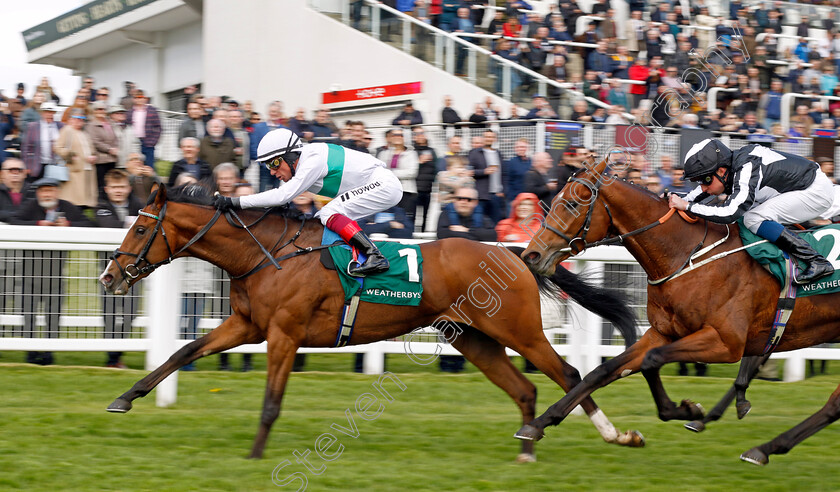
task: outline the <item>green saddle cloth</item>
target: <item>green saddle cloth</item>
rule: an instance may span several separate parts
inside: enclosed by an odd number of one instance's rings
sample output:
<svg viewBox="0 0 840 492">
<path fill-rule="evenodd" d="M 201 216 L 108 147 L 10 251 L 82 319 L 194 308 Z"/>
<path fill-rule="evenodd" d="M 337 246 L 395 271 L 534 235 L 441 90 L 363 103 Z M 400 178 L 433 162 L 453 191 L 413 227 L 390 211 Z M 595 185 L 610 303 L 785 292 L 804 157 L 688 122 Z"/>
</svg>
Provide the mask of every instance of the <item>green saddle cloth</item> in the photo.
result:
<svg viewBox="0 0 840 492">
<path fill-rule="evenodd" d="M 365 277 L 362 286 L 361 301 L 384 304 L 416 306 L 420 303 L 423 291 L 422 284 L 422 256 L 419 246 L 402 244 L 394 242 L 377 242 L 376 244 L 380 251 L 390 262 L 390 267 L 388 271 Z M 347 273 L 348 266 L 352 258 L 352 252 L 345 246 L 336 245 L 328 249 L 335 264 L 345 295 L 345 301 L 349 300 L 360 288 L 359 278 L 351 276 Z"/>
<path fill-rule="evenodd" d="M 810 232 L 800 234 L 812 247 L 835 265 L 840 254 L 840 225 L 834 224 L 825 226 Z M 765 242 L 765 243 L 747 248 L 746 251 L 761 264 L 765 266 L 780 283 L 784 283 L 784 256 L 780 248 L 773 243 Z M 797 297 L 840 292 L 840 269 L 836 269 L 832 275 L 823 278 L 812 284 L 797 287 Z M 738 223 L 741 237 L 745 246 L 764 239 L 754 234 L 745 227 L 741 219 Z"/>
</svg>

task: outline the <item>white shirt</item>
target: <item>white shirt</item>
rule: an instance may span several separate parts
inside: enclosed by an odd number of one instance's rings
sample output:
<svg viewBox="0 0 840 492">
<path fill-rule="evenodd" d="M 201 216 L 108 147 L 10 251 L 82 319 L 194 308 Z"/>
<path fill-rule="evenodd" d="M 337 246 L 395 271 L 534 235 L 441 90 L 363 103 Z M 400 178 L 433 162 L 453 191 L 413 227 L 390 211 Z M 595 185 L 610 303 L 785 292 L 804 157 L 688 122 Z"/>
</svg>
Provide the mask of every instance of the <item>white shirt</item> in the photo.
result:
<svg viewBox="0 0 840 492">
<path fill-rule="evenodd" d="M 59 133 L 57 125 L 55 122 L 51 123 L 41 120 L 40 123 L 40 158 L 42 163 L 52 163 L 53 148 L 53 144 L 58 138 Z"/>
<path fill-rule="evenodd" d="M 143 139 L 145 136 L 145 122 L 147 111 L 145 106 L 140 110 L 135 108 L 132 115 L 132 126 L 135 136 L 139 139 Z"/>
<path fill-rule="evenodd" d="M 301 156 L 297 164 L 294 176 L 280 187 L 260 193 L 241 197 L 239 205 L 243 208 L 266 207 L 278 206 L 288 203 L 294 198 L 305 191 L 310 191 L 317 194 L 323 194 L 324 179 L 329 171 L 328 162 L 329 146 L 325 143 L 312 143 L 301 148 Z M 343 172 L 336 196 L 350 190 L 369 183 L 372 174 L 378 168 L 386 168 L 385 163 L 371 155 L 344 148 L 344 155 Z"/>
</svg>

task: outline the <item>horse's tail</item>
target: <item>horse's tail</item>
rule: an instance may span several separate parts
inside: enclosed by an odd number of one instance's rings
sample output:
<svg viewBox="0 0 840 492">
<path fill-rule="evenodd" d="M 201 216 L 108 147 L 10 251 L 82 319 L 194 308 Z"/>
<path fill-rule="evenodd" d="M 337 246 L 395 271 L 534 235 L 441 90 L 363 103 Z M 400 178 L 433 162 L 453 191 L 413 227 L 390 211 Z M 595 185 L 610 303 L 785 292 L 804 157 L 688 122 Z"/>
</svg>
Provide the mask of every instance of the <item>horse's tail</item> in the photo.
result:
<svg viewBox="0 0 840 492">
<path fill-rule="evenodd" d="M 625 298 L 611 290 L 598 286 L 569 271 L 562 266 L 558 266 L 553 275 L 548 278 L 532 272 L 541 293 L 548 294 L 551 299 L 557 299 L 560 289 L 586 309 L 610 321 L 619 331 L 625 340 L 625 347 L 629 347 L 637 341 L 636 326 L 636 317 L 632 308 L 628 306 Z M 525 248 L 508 246 L 509 250 L 519 257 Z"/>
</svg>

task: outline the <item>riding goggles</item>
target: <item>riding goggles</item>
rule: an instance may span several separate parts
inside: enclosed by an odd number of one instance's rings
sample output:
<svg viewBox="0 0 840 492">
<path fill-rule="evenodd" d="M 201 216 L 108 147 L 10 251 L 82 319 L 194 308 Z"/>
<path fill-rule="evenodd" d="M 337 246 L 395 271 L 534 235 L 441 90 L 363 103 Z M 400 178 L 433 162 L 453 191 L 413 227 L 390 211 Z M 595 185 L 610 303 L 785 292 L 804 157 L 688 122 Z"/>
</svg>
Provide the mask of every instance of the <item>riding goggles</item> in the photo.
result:
<svg viewBox="0 0 840 492">
<path fill-rule="evenodd" d="M 690 178 L 690 181 L 698 183 L 702 185 L 710 186 L 715 178 L 719 180 L 721 179 L 715 172 L 710 174 L 693 178 Z"/>
</svg>

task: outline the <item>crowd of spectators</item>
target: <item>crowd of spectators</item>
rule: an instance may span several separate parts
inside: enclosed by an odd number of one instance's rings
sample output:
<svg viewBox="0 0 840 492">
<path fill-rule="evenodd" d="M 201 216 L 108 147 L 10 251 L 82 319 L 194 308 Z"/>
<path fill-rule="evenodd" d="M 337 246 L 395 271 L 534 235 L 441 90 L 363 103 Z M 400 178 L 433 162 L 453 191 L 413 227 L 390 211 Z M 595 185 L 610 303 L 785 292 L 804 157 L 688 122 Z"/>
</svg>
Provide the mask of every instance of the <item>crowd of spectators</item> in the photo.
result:
<svg viewBox="0 0 840 492">
<path fill-rule="evenodd" d="M 474 105 L 472 114 L 459 114 L 449 96 L 444 99 L 439 122 L 472 132 L 455 132 L 444 142 L 432 142 L 423 127 L 424 115 L 409 101 L 393 119 L 380 148 L 370 148 L 374 137 L 362 121 L 335 122 L 326 108 L 316 108 L 307 120 L 307 109 L 301 108 L 286 116 L 282 102 L 273 100 L 260 115 L 249 101 L 200 94 L 195 86 L 186 88 L 177 140 L 182 158 L 162 168 L 155 154 L 163 131 L 161 113 L 142 89 L 127 81 L 121 98 L 87 76 L 69 107 L 60 112 L 59 100 L 46 78 L 27 94 L 24 84 L 18 84 L 15 97 L 0 97 L 0 222 L 46 226 L 126 227 L 159 181 L 171 186 L 212 178 L 223 195 L 242 195 L 277 187 L 280 183 L 261 165 L 255 183 L 245 181 L 245 173 L 254 163 L 259 142 L 270 130 L 286 126 L 308 142 L 330 142 L 377 156 L 401 181 L 405 195 L 397 206 L 359 221 L 365 232 L 404 239 L 436 222 L 436 237 L 461 237 L 485 241 L 527 241 L 537 224 L 521 224 L 553 199 L 569 176 L 596 153 L 591 149 L 571 145 L 560 156 L 534 151 L 526 138 L 515 140 L 511 157 L 500 154 L 495 122 L 530 124 L 533 119 L 565 119 L 586 123 L 654 125 L 682 129 L 701 129 L 794 142 L 806 136 L 835 136 L 840 123 L 840 102 L 825 103 L 819 95 L 839 95 L 840 39 L 830 18 L 811 23 L 805 16 L 798 28 L 799 43 L 782 48 L 781 26 L 786 23 L 784 10 L 769 4 L 748 8 L 734 0 L 727 16 L 713 17 L 700 2 L 684 13 L 680 4 L 630 2 L 630 18 L 618 19 L 605 0 L 598 0 L 587 13 L 572 1 L 560 0 L 547 15 L 537 15 L 524 0 L 511 0 L 484 23 L 486 1 L 418 0 L 390 2 L 400 10 L 445 30 L 499 35 L 498 39 L 473 39 L 502 56 L 562 83 L 591 99 L 568 96 L 571 92 L 549 86 L 548 94 L 534 94 L 529 110 L 512 105 L 505 112 L 489 97 Z M 620 176 L 660 194 L 663 190 L 689 191 L 678 165 L 664 153 L 651 163 L 644 154 L 633 154 Z M 184 337 L 196 337 L 206 295 L 220 294 L 206 284 L 184 289 Z M 120 337 L 129 332 L 137 303 L 104 302 L 106 332 Z M 782 94 L 797 92 L 789 131 L 780 125 Z M 305 194 L 292 204 L 310 217 L 325 202 L 322 198 Z M 719 92 L 716 106 L 708 111 L 701 95 L 713 86 L 733 90 Z M 534 82 L 513 72 L 522 91 L 534 91 Z M 49 364 L 52 355 L 31 353 L 27 360 Z M 591 14 L 600 17 L 577 30 L 578 18 Z M 60 271 L 65 258 L 59 252 L 48 267 Z M 48 317 L 48 334 L 58 333 L 57 318 Z M 819 163 L 833 176 L 833 159 L 821 158 Z M 457 55 L 456 71 L 463 73 L 465 50 Z M 34 333 L 34 315 L 26 318 L 24 332 Z M 106 364 L 120 367 L 119 353 L 111 353 Z M 354 23 L 362 20 L 358 1 L 352 10 Z M 386 32 L 395 31 L 388 19 L 382 19 Z M 554 41 L 586 43 L 590 46 L 558 44 Z M 688 52 L 712 53 L 703 59 Z M 491 65 L 492 74 L 501 75 L 500 67 Z M 661 98 L 666 91 L 681 98 Z M 116 312 L 122 312 L 122 324 L 116 323 Z M 418 43 L 426 38 L 416 31 Z M 28 285 L 34 293 L 42 286 Z M 227 358 L 219 366 L 230 368 Z"/>
</svg>

